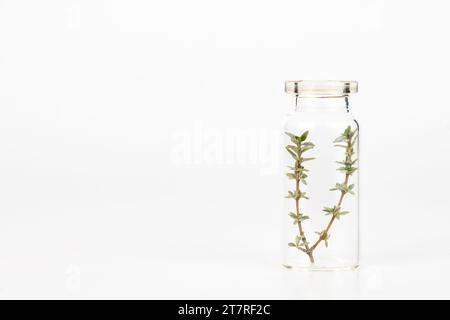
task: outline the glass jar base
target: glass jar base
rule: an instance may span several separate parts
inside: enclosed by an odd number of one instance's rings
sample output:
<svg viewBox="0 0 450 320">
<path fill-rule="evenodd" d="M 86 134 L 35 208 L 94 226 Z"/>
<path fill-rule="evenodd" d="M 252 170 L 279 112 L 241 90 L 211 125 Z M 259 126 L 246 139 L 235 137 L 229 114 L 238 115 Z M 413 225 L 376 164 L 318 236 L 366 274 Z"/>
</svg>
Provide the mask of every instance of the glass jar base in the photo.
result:
<svg viewBox="0 0 450 320">
<path fill-rule="evenodd" d="M 313 265 L 305 266 L 299 266 L 283 264 L 283 266 L 289 270 L 298 271 L 309 271 L 318 272 L 323 271 L 327 272 L 336 271 L 348 271 L 355 270 L 359 268 L 359 264 L 348 265 L 338 266 L 329 266 L 331 267 L 325 266 L 317 266 Z"/>
</svg>

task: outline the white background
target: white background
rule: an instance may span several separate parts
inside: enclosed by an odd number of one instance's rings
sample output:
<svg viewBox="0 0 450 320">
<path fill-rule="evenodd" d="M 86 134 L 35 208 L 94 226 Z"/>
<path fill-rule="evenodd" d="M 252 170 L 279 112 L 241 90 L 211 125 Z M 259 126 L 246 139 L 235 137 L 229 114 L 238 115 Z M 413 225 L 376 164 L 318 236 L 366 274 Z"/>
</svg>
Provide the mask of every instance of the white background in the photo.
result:
<svg viewBox="0 0 450 320">
<path fill-rule="evenodd" d="M 449 197 L 450 130 L 449 35 L 450 26 L 448 1 L 214 1 L 206 0 L 136 1 L 0 0 L 0 298 L 274 298 L 450 298 Z M 280 267 L 282 198 L 277 166 L 279 153 L 278 134 L 289 106 L 282 86 L 286 79 L 343 79 L 359 80 L 361 90 L 352 101 L 353 112 L 361 125 L 362 156 L 361 161 L 362 268 L 355 272 L 325 273 L 295 273 Z M 243 145 L 220 142 L 237 135 Z"/>
</svg>

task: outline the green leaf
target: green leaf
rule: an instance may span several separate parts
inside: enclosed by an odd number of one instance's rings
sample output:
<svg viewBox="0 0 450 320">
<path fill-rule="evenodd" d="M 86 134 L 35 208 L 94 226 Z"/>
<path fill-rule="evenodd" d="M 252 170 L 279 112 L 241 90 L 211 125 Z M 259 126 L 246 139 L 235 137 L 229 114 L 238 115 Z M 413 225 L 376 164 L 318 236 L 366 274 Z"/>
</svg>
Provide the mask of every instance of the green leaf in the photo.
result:
<svg viewBox="0 0 450 320">
<path fill-rule="evenodd" d="M 307 170 L 303 167 L 296 168 L 296 167 L 291 166 L 287 166 L 288 169 L 292 170 L 297 173 L 299 173 L 304 171 L 306 171 L 304 172 L 309 171 Z"/>
<path fill-rule="evenodd" d="M 347 159 L 344 161 L 336 161 L 336 163 L 343 165 L 347 167 L 350 167 L 357 162 L 357 159 L 352 161 L 353 160 Z"/>
<path fill-rule="evenodd" d="M 308 137 L 309 131 L 305 131 L 299 138 L 300 141 L 305 141 L 307 138 Z"/>
<path fill-rule="evenodd" d="M 324 231 L 323 233 L 322 231 L 321 238 L 324 242 L 326 248 L 327 248 L 329 244 L 328 241 L 330 237 L 330 235 L 325 232 L 327 231 Z"/>
<path fill-rule="evenodd" d="M 290 148 L 286 147 L 286 149 L 297 162 L 299 160 L 297 155 L 292 151 L 291 152 Z"/>
<path fill-rule="evenodd" d="M 288 145 L 287 144 L 286 149 L 290 149 L 291 150 L 296 154 L 297 154 L 297 150 L 298 148 L 296 146 L 292 145 Z"/>
<path fill-rule="evenodd" d="M 345 193 L 348 192 L 348 189 L 345 184 L 337 183 L 336 183 L 335 187 L 331 188 L 330 191 L 340 190 L 341 191 Z"/>
<path fill-rule="evenodd" d="M 287 132 L 284 133 L 289 136 L 291 138 L 295 138 L 296 136 L 294 134 Z"/>
<path fill-rule="evenodd" d="M 305 179 L 301 179 L 301 182 L 305 185 L 307 185 L 307 183 Z"/>
<path fill-rule="evenodd" d="M 308 146 L 306 147 L 305 147 L 301 149 L 302 153 L 303 153 L 314 148 L 313 146 Z"/>
<path fill-rule="evenodd" d="M 313 157 L 309 157 L 311 158 L 300 158 L 300 162 L 310 161 L 316 159 Z"/>
<path fill-rule="evenodd" d="M 349 214 L 349 211 L 340 211 L 336 213 L 335 216 L 339 221 L 341 216 Z"/>
<path fill-rule="evenodd" d="M 334 140 L 334 143 L 341 142 L 346 142 L 351 143 L 351 140 L 353 136 L 356 131 L 356 130 L 352 132 L 351 127 L 352 126 L 348 126 L 341 135 Z"/>
<path fill-rule="evenodd" d="M 344 167 L 340 167 L 335 170 L 339 171 L 344 172 L 344 173 L 349 175 L 349 176 L 353 174 L 357 169 L 358 171 L 358 168 L 357 167 L 353 167 L 350 165 L 346 164 Z"/>
<path fill-rule="evenodd" d="M 340 136 L 334 140 L 333 143 L 335 143 L 347 141 L 347 138 L 344 136 Z"/>
<path fill-rule="evenodd" d="M 310 219 L 309 218 L 309 216 L 302 214 L 298 215 L 293 212 L 290 212 L 288 215 L 294 220 L 294 224 L 296 224 L 302 221 Z"/>
<path fill-rule="evenodd" d="M 351 136 L 352 136 L 354 132 L 352 132 L 351 127 L 352 126 L 348 126 L 345 130 L 343 135 L 349 138 L 351 138 Z"/>
<path fill-rule="evenodd" d="M 294 243 L 290 242 L 289 241 L 288 246 L 292 247 L 296 247 L 298 246 Z"/>
<path fill-rule="evenodd" d="M 349 213 L 349 211 L 340 211 L 341 208 L 338 206 L 334 206 L 330 208 L 328 207 L 324 207 L 323 211 L 326 212 L 325 215 L 332 215 L 338 219 L 340 219 L 340 216 L 345 215 Z"/>
<path fill-rule="evenodd" d="M 339 206 L 335 206 L 331 207 L 324 207 L 323 210 L 325 213 L 326 211 L 325 215 L 335 215 L 339 212 L 340 208 Z"/>
<path fill-rule="evenodd" d="M 300 144 L 299 137 L 287 132 L 284 133 L 289 136 L 291 141 L 295 144 L 297 145 Z"/>
<path fill-rule="evenodd" d="M 331 213 L 335 210 L 332 208 L 328 207 L 324 207 L 323 211 L 328 212 L 326 213 Z"/>
<path fill-rule="evenodd" d="M 293 192 L 294 191 L 288 191 L 288 195 L 284 198 L 292 198 L 297 200 L 301 198 L 302 196 L 301 197 L 301 192 L 297 191 Z"/>
<path fill-rule="evenodd" d="M 287 177 L 289 177 L 289 179 L 296 179 L 297 177 L 295 174 L 291 173 L 286 173 Z"/>
<path fill-rule="evenodd" d="M 301 145 L 301 151 L 304 152 L 305 152 L 314 148 L 316 146 L 313 143 L 309 142 L 303 142 Z"/>
<path fill-rule="evenodd" d="M 288 195 L 284 198 L 295 198 L 295 196 L 294 192 L 290 191 L 288 191 Z"/>
<path fill-rule="evenodd" d="M 335 170 L 346 173 L 348 175 L 352 175 L 357 169 L 357 167 L 348 166 L 344 167 L 340 167 Z"/>
</svg>

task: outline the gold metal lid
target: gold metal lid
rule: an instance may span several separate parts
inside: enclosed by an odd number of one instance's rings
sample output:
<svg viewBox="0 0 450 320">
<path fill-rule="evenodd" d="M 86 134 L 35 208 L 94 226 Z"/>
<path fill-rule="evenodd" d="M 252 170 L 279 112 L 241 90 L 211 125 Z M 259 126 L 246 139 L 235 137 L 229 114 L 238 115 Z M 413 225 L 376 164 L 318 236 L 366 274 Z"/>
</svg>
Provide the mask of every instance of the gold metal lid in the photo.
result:
<svg viewBox="0 0 450 320">
<path fill-rule="evenodd" d="M 291 94 L 296 94 L 302 96 L 340 96 L 352 94 L 358 92 L 358 81 L 336 80 L 294 80 L 292 81 L 285 81 L 285 92 Z"/>
</svg>

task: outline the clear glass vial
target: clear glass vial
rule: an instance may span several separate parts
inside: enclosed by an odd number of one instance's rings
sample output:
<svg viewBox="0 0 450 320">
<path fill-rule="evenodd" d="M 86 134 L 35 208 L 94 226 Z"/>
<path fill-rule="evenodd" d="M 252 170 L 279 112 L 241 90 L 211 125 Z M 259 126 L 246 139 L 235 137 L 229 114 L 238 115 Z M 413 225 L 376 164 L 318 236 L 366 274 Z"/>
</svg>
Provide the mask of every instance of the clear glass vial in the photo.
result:
<svg viewBox="0 0 450 320">
<path fill-rule="evenodd" d="M 358 159 L 359 147 L 359 127 L 349 111 L 349 95 L 357 92 L 358 84 L 354 81 L 286 81 L 284 90 L 292 96 L 294 110 L 289 114 L 284 128 L 285 134 L 284 147 L 285 189 L 284 236 L 284 267 L 311 270 L 355 269 L 359 263 L 359 214 L 358 201 L 359 187 L 358 183 L 359 163 Z"/>
</svg>

